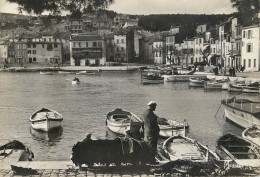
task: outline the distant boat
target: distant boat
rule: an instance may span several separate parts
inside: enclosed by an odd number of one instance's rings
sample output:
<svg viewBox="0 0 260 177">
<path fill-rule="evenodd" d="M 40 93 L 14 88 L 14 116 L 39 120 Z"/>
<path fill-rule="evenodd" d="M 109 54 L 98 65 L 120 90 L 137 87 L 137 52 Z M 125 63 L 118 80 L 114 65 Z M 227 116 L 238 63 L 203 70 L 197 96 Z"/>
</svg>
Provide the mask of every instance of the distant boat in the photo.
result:
<svg viewBox="0 0 260 177">
<path fill-rule="evenodd" d="M 187 129 L 188 131 L 189 126 L 186 122 L 186 121 L 183 123 L 179 123 L 179 122 L 166 119 L 168 121 L 163 121 L 159 120 L 162 118 L 158 118 L 157 121 L 158 124 L 160 129 L 159 135 L 163 137 L 168 137 L 180 135 L 185 136 L 186 134 Z M 185 128 L 184 126 L 185 124 Z"/>
<path fill-rule="evenodd" d="M 76 85 L 82 83 L 79 81 L 74 81 L 73 79 L 72 84 L 72 85 Z"/>
<path fill-rule="evenodd" d="M 195 77 L 190 77 L 189 80 L 189 85 L 195 87 L 204 87 L 204 83 L 210 79 L 205 78 Z"/>
<path fill-rule="evenodd" d="M 255 126 L 252 126 L 246 129 L 242 132 L 242 137 L 258 145 L 259 147 L 260 145 L 260 129 Z"/>
<path fill-rule="evenodd" d="M 141 119 L 136 115 L 128 111 L 117 108 L 107 114 L 106 123 L 108 127 L 112 132 L 125 135 L 126 134 L 126 130 L 131 130 L 132 133 L 135 133 L 139 131 L 142 125 L 143 124 Z"/>
<path fill-rule="evenodd" d="M 156 73 L 149 73 L 145 74 L 145 75 L 141 73 L 141 83 L 144 84 L 157 84 L 164 83 L 164 78 L 160 76 Z"/>
<path fill-rule="evenodd" d="M 75 74 L 79 75 L 95 75 L 99 73 L 100 73 L 101 70 L 96 70 L 98 71 L 80 71 Z"/>
<path fill-rule="evenodd" d="M 45 108 L 43 108 L 33 113 L 30 118 L 30 122 L 32 127 L 33 128 L 38 130 L 47 131 L 47 132 L 53 129 L 57 128 L 61 126 L 61 123 L 63 119 L 61 114 L 56 111 Z"/>
<path fill-rule="evenodd" d="M 247 166 L 254 167 L 260 167 L 260 147 L 254 143 L 251 142 L 243 138 L 233 134 L 229 133 L 224 135 L 217 140 L 216 152 L 222 160 L 232 160 L 239 165 L 242 166 L 249 167 Z"/>
<path fill-rule="evenodd" d="M 249 84 L 245 86 L 242 88 L 242 92 L 247 93 L 259 93 L 259 85 L 260 87 L 259 82 L 254 82 L 256 83 Z"/>
<path fill-rule="evenodd" d="M 73 72 L 69 71 L 58 71 L 59 74 L 73 74 Z"/>
<path fill-rule="evenodd" d="M 260 127 L 260 102 L 257 102 L 246 99 L 236 99 L 236 97 L 234 97 L 230 99 L 223 99 L 221 102 L 224 107 L 224 109 L 225 117 L 235 123 L 244 128 L 247 128 L 253 125 L 256 125 L 259 129 Z"/>
<path fill-rule="evenodd" d="M 204 82 L 204 89 L 207 90 L 228 90 L 229 85 L 229 81 L 227 80 L 216 80 L 214 81 L 208 81 Z"/>
<path fill-rule="evenodd" d="M 184 160 L 188 160 L 194 162 L 206 162 L 219 160 L 219 158 L 215 153 L 208 149 L 208 147 L 203 145 L 196 141 L 190 138 L 182 136 L 178 135 L 180 136 L 173 136 L 167 139 L 163 144 L 163 149 L 168 158 L 169 161 Z"/>
<path fill-rule="evenodd" d="M 40 71 L 40 74 L 43 75 L 54 75 L 54 72 L 44 72 Z"/>
<path fill-rule="evenodd" d="M 228 90 L 232 92 L 242 92 L 243 88 L 248 85 L 241 83 L 233 83 L 231 84 L 230 82 L 229 87 L 229 89 Z"/>
</svg>

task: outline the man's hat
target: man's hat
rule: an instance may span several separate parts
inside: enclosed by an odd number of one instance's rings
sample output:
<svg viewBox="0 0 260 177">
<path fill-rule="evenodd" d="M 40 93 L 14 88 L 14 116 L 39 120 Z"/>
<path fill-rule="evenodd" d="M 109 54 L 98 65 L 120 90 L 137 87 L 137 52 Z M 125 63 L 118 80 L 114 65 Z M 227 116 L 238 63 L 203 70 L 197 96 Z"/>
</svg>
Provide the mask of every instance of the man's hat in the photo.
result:
<svg viewBox="0 0 260 177">
<path fill-rule="evenodd" d="M 153 105 L 157 105 L 155 101 L 151 101 L 147 104 L 149 106 Z"/>
</svg>

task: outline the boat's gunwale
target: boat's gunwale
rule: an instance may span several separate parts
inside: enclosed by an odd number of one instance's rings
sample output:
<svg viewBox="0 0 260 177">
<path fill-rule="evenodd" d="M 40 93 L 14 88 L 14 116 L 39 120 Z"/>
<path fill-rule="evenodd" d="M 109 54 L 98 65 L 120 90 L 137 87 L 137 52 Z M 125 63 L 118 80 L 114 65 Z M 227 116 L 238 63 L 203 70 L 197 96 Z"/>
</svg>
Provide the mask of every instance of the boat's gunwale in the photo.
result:
<svg viewBox="0 0 260 177">
<path fill-rule="evenodd" d="M 29 122 L 34 123 L 35 122 L 39 122 L 48 120 L 53 121 L 62 121 L 63 119 L 62 115 L 59 113 L 57 111 L 46 108 L 41 108 L 41 109 L 33 113 L 30 117 L 30 118 Z M 40 112 L 45 112 L 40 110 L 45 110 L 43 109 L 50 111 L 48 112 L 53 112 L 59 115 L 61 117 L 59 118 L 51 118 L 45 119 L 47 118 L 36 120 L 33 119 L 33 118 L 36 114 Z"/>
</svg>

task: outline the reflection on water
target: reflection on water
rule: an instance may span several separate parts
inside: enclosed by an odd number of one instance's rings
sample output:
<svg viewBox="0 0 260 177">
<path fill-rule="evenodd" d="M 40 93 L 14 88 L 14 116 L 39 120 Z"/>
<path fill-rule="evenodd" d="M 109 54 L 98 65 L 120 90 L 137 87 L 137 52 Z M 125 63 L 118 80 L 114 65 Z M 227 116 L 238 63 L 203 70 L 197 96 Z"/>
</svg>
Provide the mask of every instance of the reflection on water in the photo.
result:
<svg viewBox="0 0 260 177">
<path fill-rule="evenodd" d="M 37 130 L 31 127 L 30 130 L 30 132 L 35 140 L 48 143 L 51 142 L 55 141 L 59 141 L 61 140 L 60 136 L 61 137 L 63 132 L 63 128 L 61 127 L 56 128 L 48 132 L 42 131 Z"/>
</svg>

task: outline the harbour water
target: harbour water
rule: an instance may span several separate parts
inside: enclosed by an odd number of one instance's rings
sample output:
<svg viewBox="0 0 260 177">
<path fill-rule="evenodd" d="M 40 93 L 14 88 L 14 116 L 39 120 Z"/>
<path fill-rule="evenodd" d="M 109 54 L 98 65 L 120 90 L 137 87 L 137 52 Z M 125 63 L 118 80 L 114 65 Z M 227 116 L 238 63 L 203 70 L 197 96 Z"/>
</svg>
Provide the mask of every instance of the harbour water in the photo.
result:
<svg viewBox="0 0 260 177">
<path fill-rule="evenodd" d="M 155 112 L 158 116 L 180 121 L 186 119 L 190 126 L 188 136 L 195 139 L 205 145 L 209 145 L 210 149 L 215 150 L 215 143 L 218 137 L 227 132 L 241 135 L 243 129 L 225 120 L 223 116 L 223 108 L 219 106 L 221 99 L 241 94 L 239 93 L 230 93 L 226 91 L 213 91 L 207 92 L 202 88 L 191 88 L 187 82 L 171 83 L 172 82 L 156 85 L 144 85 L 140 84 L 140 73 L 135 71 L 128 72 L 126 71 L 105 71 L 98 75 L 76 75 L 83 83 L 76 85 L 72 85 L 68 79 L 73 79 L 75 75 L 67 74 L 41 75 L 37 72 L 32 73 L 4 72 L 0 73 L 0 140 L 18 140 L 29 146 L 34 153 L 36 160 L 69 160 L 72 150 L 73 145 L 90 133 L 95 137 L 100 138 L 108 138 L 112 139 L 116 136 L 106 128 L 105 122 L 107 113 L 116 108 L 122 108 L 130 111 L 140 116 L 146 108 L 146 104 L 151 100 L 155 100 L 158 105 Z M 29 118 L 31 114 L 42 107 L 53 109 L 62 114 L 64 119 L 62 124 L 62 128 L 57 131 L 50 134 L 43 133 L 30 129 Z M 242 94 L 243 97 L 255 99 L 259 99 L 259 95 Z"/>
</svg>

